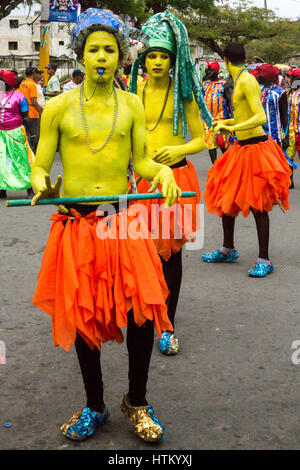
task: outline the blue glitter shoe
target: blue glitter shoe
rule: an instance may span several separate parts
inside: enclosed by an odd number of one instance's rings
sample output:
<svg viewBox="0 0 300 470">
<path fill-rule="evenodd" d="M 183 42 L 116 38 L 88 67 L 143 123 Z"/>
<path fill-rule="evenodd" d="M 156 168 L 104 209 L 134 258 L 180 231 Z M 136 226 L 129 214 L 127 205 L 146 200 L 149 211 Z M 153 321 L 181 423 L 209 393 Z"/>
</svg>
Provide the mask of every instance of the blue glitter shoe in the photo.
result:
<svg viewBox="0 0 300 470">
<path fill-rule="evenodd" d="M 274 271 L 274 267 L 273 264 L 268 265 L 268 264 L 257 262 L 253 267 L 252 269 L 248 271 L 249 278 L 250 277 L 265 277 L 269 274 L 270 274 Z"/>
<path fill-rule="evenodd" d="M 228 262 L 233 262 L 238 259 L 239 256 L 237 250 L 234 249 L 231 253 L 227 254 L 222 253 L 220 250 L 216 250 L 215 252 L 202 254 L 202 260 L 205 262 L 211 263 Z"/>
<path fill-rule="evenodd" d="M 93 435 L 98 427 L 107 423 L 109 416 L 109 411 L 107 407 L 106 407 L 104 412 L 101 414 L 89 408 L 85 408 L 81 410 L 76 413 L 69 419 L 68 423 L 66 423 L 60 428 L 64 436 L 72 440 L 78 441 L 82 441 L 88 438 Z"/>
<path fill-rule="evenodd" d="M 164 332 L 161 337 L 159 343 L 160 351 L 162 354 L 169 355 L 173 355 L 178 353 L 179 351 L 179 343 L 177 338 L 174 333 L 166 332 Z"/>
</svg>

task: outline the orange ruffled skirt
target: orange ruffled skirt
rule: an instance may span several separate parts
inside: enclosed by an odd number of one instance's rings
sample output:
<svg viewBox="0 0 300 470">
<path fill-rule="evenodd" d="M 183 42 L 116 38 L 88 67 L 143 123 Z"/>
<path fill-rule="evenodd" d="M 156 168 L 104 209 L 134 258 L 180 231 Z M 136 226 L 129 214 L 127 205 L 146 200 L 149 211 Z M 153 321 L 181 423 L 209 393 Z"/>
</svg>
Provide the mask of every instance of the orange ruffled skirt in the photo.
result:
<svg viewBox="0 0 300 470">
<path fill-rule="evenodd" d="M 151 233 L 156 247 L 160 256 L 167 261 L 173 253 L 178 253 L 185 243 L 195 240 L 195 233 L 200 229 L 200 210 L 199 206 L 201 194 L 199 182 L 197 174 L 193 164 L 187 160 L 187 165 L 177 168 L 172 169 L 176 183 L 182 191 L 191 191 L 196 192 L 196 197 L 183 198 L 172 205 L 169 210 L 164 207 L 165 199 L 156 199 L 137 201 L 147 206 L 148 220 L 148 228 Z M 138 193 L 147 193 L 150 188 L 150 184 L 147 180 L 143 179 L 138 183 Z M 161 187 L 159 186 L 157 191 L 161 192 Z"/>
<path fill-rule="evenodd" d="M 33 304 L 51 316 L 54 345 L 69 351 L 74 342 L 78 332 L 92 349 L 110 340 L 123 341 L 121 329 L 127 325 L 127 312 L 133 308 L 134 322 L 140 327 L 148 320 L 153 321 L 160 338 L 162 330 L 173 330 L 167 314 L 166 299 L 168 295 L 168 289 L 164 279 L 161 262 L 151 238 L 131 239 L 128 233 L 131 222 L 136 223 L 136 217 L 128 215 L 128 209 L 107 218 L 96 218 L 96 212 L 83 217 L 75 210 L 71 209 L 73 220 L 68 216 L 57 213 L 50 218 L 53 222 L 45 250 L 33 300 Z M 118 236 L 122 231 L 122 239 Z"/>
<path fill-rule="evenodd" d="M 236 217 L 241 210 L 245 218 L 249 215 L 250 208 L 256 211 L 271 211 L 275 204 L 281 205 L 285 210 L 290 209 L 288 200 L 291 171 L 286 158 L 281 149 L 270 137 L 268 141 L 242 146 L 237 142 L 218 158 L 208 172 L 206 187 L 203 197 L 209 212 L 216 213 L 219 217 L 224 214 Z"/>
</svg>

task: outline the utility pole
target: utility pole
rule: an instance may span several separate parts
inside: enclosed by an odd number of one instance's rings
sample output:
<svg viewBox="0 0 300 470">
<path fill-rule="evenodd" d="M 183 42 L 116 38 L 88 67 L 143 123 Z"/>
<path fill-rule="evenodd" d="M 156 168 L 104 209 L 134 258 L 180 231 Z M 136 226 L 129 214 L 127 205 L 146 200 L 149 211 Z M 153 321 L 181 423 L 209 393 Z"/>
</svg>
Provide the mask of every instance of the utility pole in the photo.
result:
<svg viewBox="0 0 300 470">
<path fill-rule="evenodd" d="M 264 0 L 264 7 L 267 11 L 267 0 Z"/>
<path fill-rule="evenodd" d="M 44 40 L 44 44 L 42 48 L 40 44 L 40 52 L 39 67 L 44 73 L 45 86 L 48 82 L 48 76 L 46 67 L 49 63 L 50 53 L 50 35 L 48 29 L 44 37 L 44 30 L 49 21 L 48 22 L 49 16 L 49 0 L 41 0 L 41 8 L 40 31 L 40 41 Z"/>
</svg>

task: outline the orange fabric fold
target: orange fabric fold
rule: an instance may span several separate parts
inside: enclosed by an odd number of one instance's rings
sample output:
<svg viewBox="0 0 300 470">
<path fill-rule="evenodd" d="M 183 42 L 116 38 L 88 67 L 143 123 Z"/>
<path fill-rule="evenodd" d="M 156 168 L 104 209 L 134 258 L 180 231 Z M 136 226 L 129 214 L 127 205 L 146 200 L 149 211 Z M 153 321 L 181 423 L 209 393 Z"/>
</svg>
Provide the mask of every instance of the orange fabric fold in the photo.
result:
<svg viewBox="0 0 300 470">
<path fill-rule="evenodd" d="M 288 201 L 291 171 L 286 158 L 281 149 L 271 137 L 265 142 L 260 142 L 255 144 L 242 146 L 237 142 L 218 158 L 208 172 L 205 190 L 203 196 L 209 212 L 215 213 L 219 216 L 225 214 L 236 217 L 241 211 L 246 218 L 251 208 L 256 211 L 271 211 L 275 204 L 281 205 L 285 210 L 289 209 L 289 201 Z"/>
<path fill-rule="evenodd" d="M 54 345 L 69 350 L 74 343 L 77 332 L 81 335 L 91 348 L 111 340 L 121 343 L 123 339 L 121 328 L 127 326 L 127 313 L 132 307 L 135 323 L 141 327 L 147 320 L 153 321 L 159 337 L 161 337 L 161 331 L 173 330 L 167 314 L 166 300 L 168 295 L 168 289 L 164 279 L 161 262 L 151 238 L 137 238 L 130 235 L 131 223 L 136 223 L 136 216 L 130 216 L 127 209 L 112 216 L 99 219 L 95 212 L 83 218 L 76 210 L 71 209 L 73 218 L 57 213 L 50 218 L 53 222 L 43 256 L 42 263 L 33 300 L 33 304 L 51 316 Z M 141 219 L 138 224 L 145 224 Z"/>
<path fill-rule="evenodd" d="M 187 165 L 182 167 L 172 169 L 176 183 L 182 191 L 191 191 L 196 192 L 196 197 L 183 198 L 172 205 L 169 210 L 164 207 L 165 199 L 156 199 L 137 201 L 147 206 L 148 220 L 148 228 L 151 233 L 159 254 L 166 261 L 171 257 L 172 253 L 177 253 L 182 248 L 184 244 L 195 239 L 195 233 L 200 229 L 200 210 L 199 206 L 201 194 L 199 182 L 197 174 L 193 164 L 189 160 Z M 143 179 L 138 183 L 138 193 L 147 193 L 150 188 L 150 184 L 147 180 Z M 161 192 L 161 187 L 159 186 L 157 191 Z"/>
</svg>

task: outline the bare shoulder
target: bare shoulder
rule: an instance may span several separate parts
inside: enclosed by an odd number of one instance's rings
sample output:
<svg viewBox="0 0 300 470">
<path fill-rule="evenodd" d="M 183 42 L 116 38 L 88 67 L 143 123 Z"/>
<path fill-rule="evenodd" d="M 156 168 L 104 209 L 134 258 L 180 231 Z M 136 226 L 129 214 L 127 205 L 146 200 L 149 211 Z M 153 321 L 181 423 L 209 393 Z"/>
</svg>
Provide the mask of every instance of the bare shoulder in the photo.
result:
<svg viewBox="0 0 300 470">
<path fill-rule="evenodd" d="M 66 98 L 64 94 L 61 94 L 49 99 L 46 103 L 43 113 L 48 114 L 52 114 L 61 113 L 65 107 L 66 105 Z"/>
<path fill-rule="evenodd" d="M 133 109 L 134 111 L 138 111 L 142 109 L 143 109 L 142 101 L 139 96 L 136 95 L 136 94 L 121 90 L 120 90 L 117 92 L 124 94 L 124 98 L 126 101 L 127 105 Z"/>
<path fill-rule="evenodd" d="M 61 121 L 65 113 L 73 107 L 76 102 L 79 102 L 79 91 L 76 87 L 74 89 L 56 96 L 47 101 L 42 115 L 45 114 L 48 118 L 55 117 L 56 120 Z"/>
<path fill-rule="evenodd" d="M 241 76 L 239 81 L 241 86 L 245 89 L 253 88 L 256 89 L 258 88 L 259 90 L 259 85 L 255 77 L 250 73 L 243 73 Z"/>
</svg>

